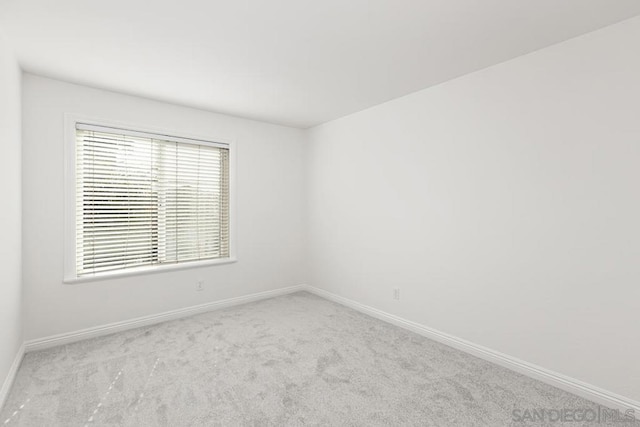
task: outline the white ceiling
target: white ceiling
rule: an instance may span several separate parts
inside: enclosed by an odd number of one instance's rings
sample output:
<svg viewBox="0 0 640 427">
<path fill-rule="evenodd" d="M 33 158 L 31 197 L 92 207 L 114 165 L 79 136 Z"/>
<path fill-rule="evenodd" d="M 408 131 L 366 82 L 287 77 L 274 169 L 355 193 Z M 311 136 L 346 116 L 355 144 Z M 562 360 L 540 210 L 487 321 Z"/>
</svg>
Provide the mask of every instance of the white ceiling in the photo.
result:
<svg viewBox="0 0 640 427">
<path fill-rule="evenodd" d="M 83 84 L 249 118 L 299 127 L 313 126 L 593 30 L 640 14 L 640 0 L 179 0 L 116 0 L 100 1 L 78 0 L 0 0 L 0 30 L 14 47 L 20 63 L 26 71 Z"/>
</svg>

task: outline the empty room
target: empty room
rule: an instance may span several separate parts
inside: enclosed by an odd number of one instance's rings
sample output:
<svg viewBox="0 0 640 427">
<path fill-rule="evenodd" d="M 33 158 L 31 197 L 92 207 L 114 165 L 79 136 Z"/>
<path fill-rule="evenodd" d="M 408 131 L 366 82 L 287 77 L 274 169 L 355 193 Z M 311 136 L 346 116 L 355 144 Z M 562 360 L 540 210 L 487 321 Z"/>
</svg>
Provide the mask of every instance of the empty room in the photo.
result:
<svg viewBox="0 0 640 427">
<path fill-rule="evenodd" d="M 636 0 L 159 0 L 0 0 L 0 426 L 640 426 L 640 1 Z"/>
</svg>

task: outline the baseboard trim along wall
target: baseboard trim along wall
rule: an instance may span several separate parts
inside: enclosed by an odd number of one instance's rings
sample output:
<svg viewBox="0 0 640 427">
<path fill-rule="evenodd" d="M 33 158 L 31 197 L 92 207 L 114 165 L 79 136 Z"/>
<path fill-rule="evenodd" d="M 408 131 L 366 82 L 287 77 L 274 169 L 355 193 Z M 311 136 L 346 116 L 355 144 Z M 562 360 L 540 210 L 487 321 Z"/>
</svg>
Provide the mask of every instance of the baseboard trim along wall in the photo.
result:
<svg viewBox="0 0 640 427">
<path fill-rule="evenodd" d="M 5 403 L 6 399 L 13 384 L 19 367 L 23 359 L 25 352 L 25 346 L 26 345 L 22 344 L 19 349 L 17 353 L 6 377 L 0 389 L 0 409 L 2 409 Z"/>
<path fill-rule="evenodd" d="M 636 417 L 640 416 L 640 402 L 635 401 L 600 388 L 558 373 L 465 340 L 405 319 L 313 286 L 307 285 L 306 290 L 325 299 L 335 302 L 402 328 L 406 329 L 433 340 L 465 352 L 495 364 L 543 382 L 601 405 L 624 412 L 630 409 L 635 412 Z"/>
<path fill-rule="evenodd" d="M 169 311 L 161 313 L 84 329 L 77 331 L 31 340 L 25 341 L 25 352 L 31 352 L 88 339 L 155 324 L 216 310 L 296 292 L 306 290 L 306 285 L 296 285 L 227 299 L 215 301 L 194 306 Z"/>
<path fill-rule="evenodd" d="M 0 407 L 7 395 L 21 361 L 24 353 L 53 347 L 158 323 L 274 297 L 301 291 L 307 291 L 326 299 L 348 307 L 391 324 L 398 326 L 503 367 L 543 382 L 607 407 L 624 411 L 631 409 L 640 415 L 640 402 L 635 401 L 589 384 L 465 340 L 366 305 L 313 286 L 303 284 L 198 305 L 81 330 L 28 341 L 22 346 L 0 391 Z"/>
</svg>

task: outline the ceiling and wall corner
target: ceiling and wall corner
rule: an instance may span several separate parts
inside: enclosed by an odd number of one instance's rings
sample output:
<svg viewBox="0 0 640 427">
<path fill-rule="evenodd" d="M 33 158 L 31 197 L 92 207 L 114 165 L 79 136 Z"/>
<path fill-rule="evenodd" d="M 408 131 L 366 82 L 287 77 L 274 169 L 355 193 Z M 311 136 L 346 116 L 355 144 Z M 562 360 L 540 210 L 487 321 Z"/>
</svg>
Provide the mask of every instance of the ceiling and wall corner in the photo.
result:
<svg viewBox="0 0 640 427">
<path fill-rule="evenodd" d="M 626 19 L 640 13 L 638 0 L 547 0 L 525 1 L 501 0 L 372 0 L 327 0 L 321 1 L 275 0 L 212 1 L 202 0 L 167 1 L 125 0 L 90 2 L 82 0 L 1 0 L 0 5 L 0 26 L 11 40 L 24 71 L 66 81 L 252 119 L 305 128 L 331 120 Z"/>
</svg>

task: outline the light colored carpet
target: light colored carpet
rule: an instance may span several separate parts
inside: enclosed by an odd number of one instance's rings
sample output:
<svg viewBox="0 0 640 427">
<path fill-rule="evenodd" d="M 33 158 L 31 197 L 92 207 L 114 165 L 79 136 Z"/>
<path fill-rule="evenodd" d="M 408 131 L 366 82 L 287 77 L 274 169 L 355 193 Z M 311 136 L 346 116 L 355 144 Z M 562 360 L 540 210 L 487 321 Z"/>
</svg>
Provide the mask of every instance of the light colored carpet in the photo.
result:
<svg viewBox="0 0 640 427">
<path fill-rule="evenodd" d="M 43 426 L 123 425 L 127 426 L 292 425 L 354 425 L 489 426 L 542 424 L 513 421 L 513 410 L 568 408 L 598 411 L 598 406 L 577 397 L 308 293 L 293 294 L 28 354 L 23 361 L 8 400 L 0 415 L 0 425 Z M 589 423 L 555 423 L 545 425 L 585 425 Z M 591 423 L 595 425 L 622 425 L 618 423 Z"/>
</svg>

